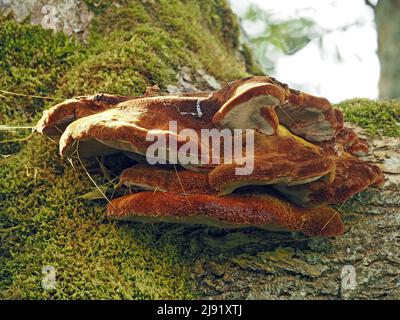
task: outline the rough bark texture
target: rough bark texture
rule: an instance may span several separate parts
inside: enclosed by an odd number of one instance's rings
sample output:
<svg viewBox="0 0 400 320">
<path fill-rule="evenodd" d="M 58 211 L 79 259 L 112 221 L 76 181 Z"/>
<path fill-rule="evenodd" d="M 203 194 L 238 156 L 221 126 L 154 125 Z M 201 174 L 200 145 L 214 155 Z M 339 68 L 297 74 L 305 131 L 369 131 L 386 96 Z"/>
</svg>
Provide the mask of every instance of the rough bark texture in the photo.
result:
<svg viewBox="0 0 400 320">
<path fill-rule="evenodd" d="M 18 0 L 0 0 L 0 8 L 3 12 L 7 13 L 11 12 L 17 21 L 21 22 L 27 19 L 33 24 L 42 26 L 45 29 L 50 29 L 63 32 L 70 36 L 75 34 L 84 39 L 87 37 L 89 24 L 94 15 L 88 8 L 84 2 L 77 0 L 66 0 L 62 1 L 54 0 L 26 0 L 22 3 Z"/>
<path fill-rule="evenodd" d="M 385 159 L 386 182 L 382 190 L 370 189 L 352 198 L 339 208 L 343 215 L 347 231 L 344 235 L 335 239 L 308 239 L 291 234 L 270 234 L 254 230 L 232 232 L 194 233 L 191 237 L 202 243 L 202 255 L 196 262 L 196 278 L 198 282 L 198 289 L 204 297 L 223 298 L 280 299 L 400 299 L 400 177 L 399 173 L 400 153 L 400 138 L 395 138 L 372 139 L 373 151 L 368 160 L 378 163 Z M 349 270 L 354 270 L 356 276 L 350 280 Z M 398 164 L 390 166 L 392 162 Z"/>
<path fill-rule="evenodd" d="M 344 236 L 334 239 L 309 239 L 296 234 L 270 233 L 256 229 L 226 230 L 195 226 L 163 224 L 115 223 L 104 220 L 106 201 L 92 201 L 98 197 L 87 172 L 110 198 L 115 194 L 107 182 L 131 163 L 124 157 L 112 157 L 84 162 L 85 170 L 77 160 L 71 164 L 57 157 L 57 147 L 51 141 L 35 136 L 15 149 L 21 150 L 18 154 L 0 159 L 0 297 L 7 299 L 84 299 L 100 298 L 117 299 L 192 298 L 238 298 L 277 299 L 301 298 L 312 299 L 362 298 L 400 298 L 400 238 L 399 137 L 374 139 L 374 151 L 368 160 L 381 162 L 386 168 L 388 180 L 383 190 L 369 190 L 348 201 L 342 208 L 347 230 Z M 0 82 L 5 90 L 32 90 L 30 94 L 40 90 L 61 98 L 100 91 L 131 95 L 143 93 L 146 86 L 156 84 L 171 92 L 211 88 L 232 78 L 246 76 L 252 65 L 240 53 L 235 19 L 224 1 L 130 1 L 130 7 L 110 5 L 111 1 L 85 1 L 93 13 L 94 29 L 89 34 L 90 42 L 88 51 L 78 46 L 67 53 L 76 52 L 80 55 L 75 59 L 49 56 L 60 74 L 50 84 L 31 75 L 29 87 L 17 72 L 28 66 L 40 69 L 46 61 L 38 60 L 34 53 L 28 62 L 23 58 L 30 50 L 23 46 L 34 36 L 38 36 L 43 48 L 53 41 L 51 34 L 43 35 L 42 30 L 1 21 L 5 37 L 24 38 L 1 54 L 8 58 L 0 71 L 7 75 L 7 82 Z M 0 106 L 8 115 L 7 121 L 20 124 L 30 120 L 23 111 L 11 112 L 16 104 L 10 96 L 7 100 L 0 100 Z M 46 265 L 55 266 L 57 285 L 55 290 L 44 290 L 40 283 L 43 279 L 42 268 Z M 355 267 L 356 286 L 344 271 L 345 283 L 341 285 L 342 268 L 347 265 Z M 0 150 L 3 155 L 13 149 L 2 144 Z M 38 104 L 36 112 L 51 104 Z M 28 106 L 37 100 L 20 100 Z M 67 71 L 57 66 L 67 64 Z M 14 52 L 21 52 L 22 57 L 14 56 Z"/>
<path fill-rule="evenodd" d="M 400 0 L 380 0 L 375 9 L 375 17 L 378 34 L 378 54 L 381 66 L 381 73 L 379 86 L 381 98 L 396 98 L 400 97 L 400 65 L 399 61 L 400 53 L 400 46 L 398 45 L 400 40 Z"/>
</svg>

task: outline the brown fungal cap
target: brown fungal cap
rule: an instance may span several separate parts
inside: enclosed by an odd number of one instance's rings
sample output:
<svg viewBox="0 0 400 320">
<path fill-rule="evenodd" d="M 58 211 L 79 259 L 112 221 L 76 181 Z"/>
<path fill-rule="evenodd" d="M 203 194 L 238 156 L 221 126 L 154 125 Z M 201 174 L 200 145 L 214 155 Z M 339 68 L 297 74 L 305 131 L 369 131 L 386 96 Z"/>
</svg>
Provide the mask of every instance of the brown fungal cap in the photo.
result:
<svg viewBox="0 0 400 320">
<path fill-rule="evenodd" d="M 213 193 L 208 184 L 207 175 L 187 170 L 170 169 L 169 170 L 144 164 L 138 164 L 123 171 L 120 176 L 120 183 L 128 187 L 135 187 L 144 190 L 151 190 L 165 192 L 171 192 L 179 194 L 209 194 Z"/>
<path fill-rule="evenodd" d="M 208 128 L 213 125 L 205 118 L 197 117 L 195 112 L 197 103 L 203 101 L 207 103 L 206 98 L 182 97 L 169 96 L 165 97 L 153 97 L 130 100 L 119 104 L 114 108 L 79 119 L 69 125 L 61 137 L 60 142 L 60 151 L 61 155 L 68 155 L 72 146 L 75 141 L 96 141 L 101 143 L 116 150 L 136 153 L 145 156 L 147 148 L 153 143 L 145 139 L 150 130 L 154 130 L 160 134 L 173 135 L 176 139 L 182 143 L 186 139 L 179 139 L 177 135 L 169 131 L 169 127 L 170 121 L 176 121 L 177 125 L 177 133 L 183 129 L 190 128 L 198 132 L 203 128 Z"/>
<path fill-rule="evenodd" d="M 254 169 L 250 175 L 236 175 L 236 168 L 243 166 L 235 163 L 231 164 L 221 164 L 209 173 L 209 181 L 210 185 L 221 194 L 227 194 L 240 187 L 248 185 L 269 185 L 273 184 L 290 185 L 304 184 L 334 172 L 335 168 L 334 161 L 329 157 L 324 156 L 313 150 L 305 146 L 292 136 L 280 135 L 267 136 L 263 134 L 256 134 L 255 139 L 253 165 Z"/>
<path fill-rule="evenodd" d="M 284 125 L 295 134 L 304 138 L 307 140 L 316 142 L 327 141 L 333 138 L 338 131 L 343 127 L 343 117 L 340 111 L 333 109 L 330 103 L 327 99 L 321 97 L 317 97 L 306 93 L 290 90 L 286 102 L 278 106 L 276 110 L 280 123 Z"/>
<path fill-rule="evenodd" d="M 104 94 L 98 94 L 91 96 L 85 96 L 69 99 L 56 105 L 48 110 L 44 111 L 42 116 L 37 125 L 37 131 L 42 134 L 49 135 L 61 135 L 67 125 L 78 119 L 109 109 L 116 106 L 119 103 L 133 98 L 131 97 L 114 95 Z"/>
<path fill-rule="evenodd" d="M 157 86 L 150 87 L 142 97 L 129 97 L 104 94 L 70 99 L 46 111 L 36 127 L 38 132 L 48 135 L 60 135 L 60 154 L 67 157 L 76 151 L 81 157 L 122 152 L 141 162 L 154 141 L 147 139 L 149 132 L 166 138 L 166 149 L 162 156 L 168 165 L 170 155 L 180 151 L 180 147 L 187 142 L 188 137 L 181 133 L 183 129 L 192 129 L 201 138 L 202 129 L 214 130 L 255 129 L 253 147 L 244 135 L 240 145 L 244 163 L 236 160 L 224 162 L 225 135 L 219 135 L 219 150 L 211 147 L 208 162 L 187 165 L 182 161 L 185 171 L 179 166 L 165 170 L 165 166 L 136 165 L 123 171 L 119 182 L 131 190 L 149 190 L 114 199 L 108 207 L 108 217 L 112 219 L 198 223 L 206 223 L 223 227 L 255 226 L 270 230 L 298 231 L 310 236 L 334 236 L 343 233 L 343 225 L 339 213 L 323 205 L 342 203 L 355 194 L 371 186 L 378 186 L 383 183 L 384 177 L 380 168 L 352 156 L 365 156 L 368 152 L 368 142 L 360 138 L 353 130 L 343 127 L 344 120 L 342 112 L 333 108 L 327 99 L 294 90 L 273 78 L 258 76 L 232 81 L 215 92 L 200 92 L 177 95 L 164 95 Z M 230 194 L 240 186 L 270 185 L 284 195 L 284 199 L 278 198 L 267 193 L 266 188 L 243 188 L 235 194 Z M 248 174 L 240 175 L 236 169 L 249 168 Z M 170 139 L 176 141 L 177 151 L 170 148 Z M 203 138 L 197 151 L 197 157 L 201 156 Z M 177 125 L 173 130 L 170 126 L 171 122 Z M 209 142 L 216 138 L 209 135 Z M 219 159 L 215 159 L 215 150 Z"/>
<path fill-rule="evenodd" d="M 332 204 L 341 204 L 355 194 L 360 192 L 371 186 L 378 186 L 382 184 L 384 179 L 383 174 L 379 167 L 357 159 L 353 157 L 335 158 L 335 164 L 336 168 L 334 180 L 330 182 L 325 179 L 320 179 L 304 185 L 290 186 L 276 185 L 275 188 L 281 192 L 293 202 L 304 207 L 311 207 Z"/>
<path fill-rule="evenodd" d="M 343 224 L 339 213 L 330 208 L 308 209 L 300 208 L 270 196 L 239 196 L 233 195 L 221 197 L 210 195 L 180 195 L 172 193 L 157 193 L 146 191 L 114 199 L 108 206 L 107 218 L 111 219 L 154 222 L 195 223 L 212 225 L 227 228 L 249 226 L 255 226 L 269 230 L 290 231 L 297 231 L 309 236 L 331 237 L 343 234 Z"/>
<path fill-rule="evenodd" d="M 234 129 L 256 129 L 270 136 L 275 133 L 279 124 L 279 121 L 274 110 L 276 106 L 283 102 L 285 97 L 285 93 L 283 89 L 270 83 L 251 82 L 247 82 L 236 88 L 233 96 L 226 102 L 222 106 L 215 114 L 213 118 L 213 123 L 222 127 L 226 127 Z"/>
<path fill-rule="evenodd" d="M 322 142 L 318 143 L 326 154 L 330 154 L 340 156 L 346 152 L 358 157 L 366 156 L 369 152 L 369 146 L 367 141 L 358 137 L 357 133 L 353 130 L 349 128 L 344 127 L 338 132 L 334 138 L 329 141 Z"/>
</svg>

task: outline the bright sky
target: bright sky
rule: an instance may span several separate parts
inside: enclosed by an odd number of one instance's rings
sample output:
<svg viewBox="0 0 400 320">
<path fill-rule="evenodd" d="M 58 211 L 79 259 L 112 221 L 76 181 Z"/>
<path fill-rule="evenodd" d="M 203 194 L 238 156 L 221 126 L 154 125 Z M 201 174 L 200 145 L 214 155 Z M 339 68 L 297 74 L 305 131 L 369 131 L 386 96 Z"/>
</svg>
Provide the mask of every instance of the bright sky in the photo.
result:
<svg viewBox="0 0 400 320">
<path fill-rule="evenodd" d="M 254 3 L 271 14 L 278 19 L 283 19 L 291 17 L 304 17 L 311 18 L 324 29 L 334 30 L 356 22 L 361 23 L 344 31 L 336 31 L 324 36 L 324 49 L 321 53 L 318 41 L 313 41 L 294 55 L 279 58 L 276 62 L 275 76 L 280 80 L 289 84 L 295 88 L 305 90 L 312 93 L 324 96 L 333 102 L 338 102 L 345 99 L 356 97 L 378 98 L 379 63 L 377 55 L 377 37 L 375 28 L 373 11 L 367 6 L 363 0 L 274 0 L 269 1 L 257 0 L 230 0 L 233 9 L 239 16 L 245 12 L 249 3 Z M 339 63 L 336 56 L 336 48 L 338 48 L 343 60 Z M 247 33 L 251 34 L 253 26 L 244 26 Z"/>
</svg>

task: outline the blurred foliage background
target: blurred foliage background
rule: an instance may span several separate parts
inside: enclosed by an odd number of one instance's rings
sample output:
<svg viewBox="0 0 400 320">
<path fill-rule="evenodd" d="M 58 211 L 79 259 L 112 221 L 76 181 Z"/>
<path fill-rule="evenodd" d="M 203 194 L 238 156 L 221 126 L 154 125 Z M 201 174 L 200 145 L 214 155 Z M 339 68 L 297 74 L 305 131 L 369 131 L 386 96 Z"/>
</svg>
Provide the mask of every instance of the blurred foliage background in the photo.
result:
<svg viewBox="0 0 400 320">
<path fill-rule="evenodd" d="M 305 1 L 290 4 L 299 9 L 297 16 L 278 17 L 272 12 L 262 8 L 262 1 L 250 1 L 246 9 L 239 12 L 243 28 L 245 41 L 248 41 L 264 71 L 268 73 L 276 73 L 276 64 L 282 57 L 295 55 L 302 50 L 311 42 L 317 43 L 321 52 L 326 55 L 324 41 L 333 32 L 343 32 L 343 37 L 352 26 L 361 28 L 368 22 L 357 19 L 357 12 L 354 12 L 354 21 L 328 29 L 309 16 L 301 14 L 301 10 L 308 10 L 305 3 L 312 3 Z M 365 1 L 359 0 L 366 7 L 370 7 L 373 11 L 376 28 L 377 44 L 377 53 L 380 65 L 379 88 L 379 98 L 400 98 L 400 48 L 398 44 L 400 39 L 400 0 L 393 0 Z M 343 49 L 336 44 L 333 48 L 329 48 L 331 54 L 338 64 L 344 61 Z M 331 7 L 342 7 L 343 12 L 346 8 L 346 1 L 331 1 Z M 352 45 L 356 50 L 361 39 L 354 38 Z M 368 36 L 368 41 L 376 41 L 374 33 Z M 374 81 L 372 73 L 366 81 Z M 366 61 L 365 68 L 371 68 Z M 237 1 L 232 1 L 234 8 Z M 358 50 L 364 50 L 361 46 Z"/>
<path fill-rule="evenodd" d="M 273 15 L 262 9 L 257 5 L 252 2 L 242 18 L 242 23 L 246 23 L 250 22 L 254 25 L 258 24 L 262 26 L 256 34 L 250 34 L 244 31 L 245 40 L 250 43 L 256 57 L 267 74 L 274 71 L 275 63 L 275 59 L 282 55 L 293 55 L 304 47 L 313 39 L 322 37 L 322 33 L 316 24 L 313 20 L 304 18 L 290 19 L 283 21 L 275 21 Z"/>
</svg>

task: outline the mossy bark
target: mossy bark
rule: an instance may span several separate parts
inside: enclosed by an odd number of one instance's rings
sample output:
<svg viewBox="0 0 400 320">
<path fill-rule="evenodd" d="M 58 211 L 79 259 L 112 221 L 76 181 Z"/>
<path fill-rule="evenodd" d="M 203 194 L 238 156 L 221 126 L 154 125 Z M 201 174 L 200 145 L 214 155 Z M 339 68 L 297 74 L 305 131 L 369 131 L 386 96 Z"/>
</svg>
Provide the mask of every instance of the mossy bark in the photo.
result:
<svg viewBox="0 0 400 320">
<path fill-rule="evenodd" d="M 0 144 L 1 154 L 20 152 L 0 159 L 0 297 L 7 299 L 136 299 L 209 297 L 214 298 L 363 298 L 400 297 L 398 282 L 399 266 L 399 189 L 396 183 L 386 185 L 384 191 L 370 190 L 354 198 L 341 208 L 346 222 L 347 233 L 338 239 L 308 239 L 297 234 L 271 233 L 255 229 L 225 230 L 193 225 L 122 223 L 105 220 L 105 200 L 88 200 L 88 193 L 96 191 L 88 175 L 111 197 L 113 193 L 110 181 L 131 161 L 123 157 L 108 157 L 81 162 L 77 158 L 70 163 L 59 158 L 56 144 L 41 136 L 35 135 L 24 143 Z M 114 6 L 115 1 L 85 1 L 94 13 L 87 44 L 81 44 L 57 34 L 27 25 L 20 25 L 8 19 L 1 21 L 0 37 L 11 39 L 0 52 L 9 62 L 1 64 L 1 71 L 8 75 L 7 81 L 0 83 L 5 90 L 34 94 L 38 85 L 44 89 L 38 93 L 62 98 L 101 91 L 123 94 L 141 94 L 148 85 L 158 84 L 164 90 L 170 85 L 178 85 L 181 79 L 200 89 L 208 87 L 198 70 L 203 69 L 221 82 L 248 75 L 247 70 L 253 70 L 240 53 L 237 22 L 225 1 L 209 0 L 202 1 L 186 0 L 182 1 L 129 1 L 130 5 Z M 33 124 L 42 110 L 52 104 L 39 99 L 7 96 L 8 101 L 0 100 L 2 109 L 7 114 L 6 123 Z M 342 267 L 349 264 L 355 267 L 358 285 L 352 290 L 342 291 L 340 278 Z M 42 286 L 42 268 L 47 265 L 54 266 L 56 273 L 56 290 L 45 290 Z M 36 77 L 21 78 L 21 74 L 33 64 L 39 71 Z M 32 36 L 42 44 L 34 50 L 49 54 L 30 54 Z M 17 101 L 21 102 L 19 112 L 13 112 Z M 45 78 L 49 69 L 51 79 Z M 50 71 L 58 70 L 56 76 Z"/>
<path fill-rule="evenodd" d="M 24 142 L 4 142 L 29 135 L 29 131 L 0 131 L 0 234 L 1 240 L 0 263 L 0 297 L 8 299 L 55 299 L 104 298 L 119 299 L 191 298 L 197 295 L 192 289 L 193 280 L 189 277 L 191 265 L 180 250 L 187 242 L 184 235 L 187 231 L 184 227 L 173 225 L 162 225 L 115 223 L 105 220 L 105 201 L 88 201 L 84 195 L 96 189 L 88 177 L 88 173 L 101 187 L 119 173 L 129 160 L 124 158 L 108 158 L 81 162 L 76 159 L 71 163 L 59 158 L 57 146 L 51 140 L 35 135 Z M 86 42 L 25 23 L 17 23 L 10 17 L 2 17 L 0 21 L 0 88 L 9 93 L 3 93 L 0 100 L 1 122 L 8 125 L 33 126 L 43 110 L 62 99 L 78 95 L 106 92 L 133 95 L 142 94 L 147 86 L 156 84 L 164 90 L 171 85 L 179 86 L 184 73 L 184 82 L 200 90 L 209 88 L 210 82 L 223 82 L 248 75 L 246 62 L 240 52 L 237 22 L 226 1 L 169 1 L 75 1 L 70 2 L 88 5 L 94 14 Z M 55 290 L 45 290 L 41 284 L 43 267 L 49 265 L 55 267 L 57 284 Z M 35 7 L 41 0 L 25 2 L 26 9 L 35 8 L 34 14 L 43 12 Z M 46 99 L 14 95 L 9 92 L 47 97 Z M 55 6 L 66 2 L 55 0 L 50 3 Z"/>
</svg>

